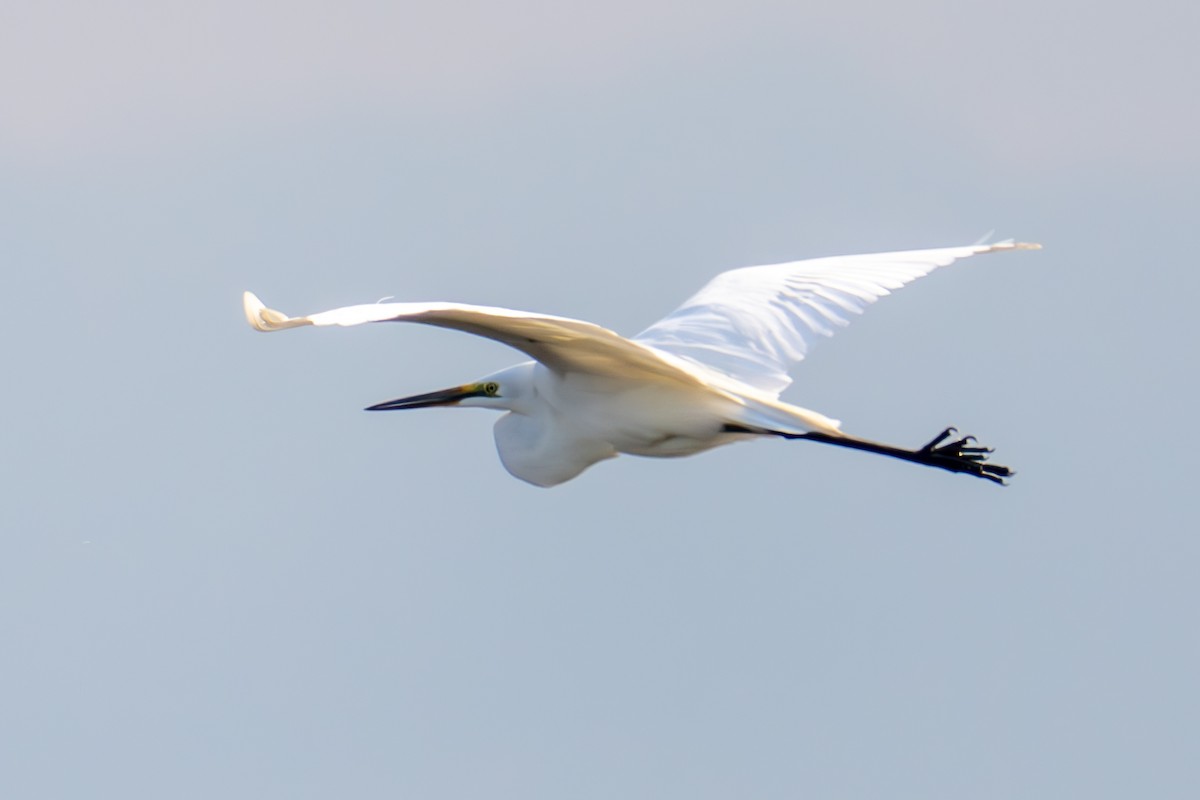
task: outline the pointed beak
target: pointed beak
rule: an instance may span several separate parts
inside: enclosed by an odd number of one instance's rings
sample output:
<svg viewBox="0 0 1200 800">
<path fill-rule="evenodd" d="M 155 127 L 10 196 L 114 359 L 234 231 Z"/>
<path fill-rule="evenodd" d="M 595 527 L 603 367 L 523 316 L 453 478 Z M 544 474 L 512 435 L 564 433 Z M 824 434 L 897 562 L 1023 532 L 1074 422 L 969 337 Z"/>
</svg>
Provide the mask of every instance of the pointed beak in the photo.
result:
<svg viewBox="0 0 1200 800">
<path fill-rule="evenodd" d="M 370 406 L 364 409 L 370 411 L 401 410 L 423 408 L 444 405 L 452 405 L 466 398 L 480 396 L 485 393 L 472 384 L 383 402 Z"/>
</svg>

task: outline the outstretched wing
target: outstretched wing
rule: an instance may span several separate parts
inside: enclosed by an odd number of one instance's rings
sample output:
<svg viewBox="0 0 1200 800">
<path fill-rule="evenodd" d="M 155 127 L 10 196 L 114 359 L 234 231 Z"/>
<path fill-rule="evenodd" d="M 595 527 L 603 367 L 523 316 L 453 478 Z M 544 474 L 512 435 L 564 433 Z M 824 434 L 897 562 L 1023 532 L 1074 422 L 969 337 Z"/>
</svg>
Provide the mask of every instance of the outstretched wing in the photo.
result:
<svg viewBox="0 0 1200 800">
<path fill-rule="evenodd" d="M 302 317 L 292 317 L 267 307 L 250 291 L 244 294 L 244 310 L 249 324 L 259 331 L 273 331 L 302 326 L 351 326 L 369 322 L 413 322 L 460 330 L 509 345 L 558 372 L 575 372 L 614 377 L 652 379 L 679 382 L 689 386 L 700 386 L 702 382 L 686 363 L 672 363 L 672 356 L 664 356 L 598 325 L 578 320 L 523 312 L 500 308 L 447 303 L 382 303 L 343 307 Z"/>
<path fill-rule="evenodd" d="M 936 269 L 972 255 L 996 251 L 1040 248 L 1036 245 L 1009 241 L 996 244 L 823 258 L 780 264 L 736 269 L 718 275 L 679 308 L 638 335 L 634 340 L 718 371 L 761 390 L 777 394 L 790 384 L 789 367 L 803 359 L 817 335 L 829 336 L 879 298 Z"/>
</svg>

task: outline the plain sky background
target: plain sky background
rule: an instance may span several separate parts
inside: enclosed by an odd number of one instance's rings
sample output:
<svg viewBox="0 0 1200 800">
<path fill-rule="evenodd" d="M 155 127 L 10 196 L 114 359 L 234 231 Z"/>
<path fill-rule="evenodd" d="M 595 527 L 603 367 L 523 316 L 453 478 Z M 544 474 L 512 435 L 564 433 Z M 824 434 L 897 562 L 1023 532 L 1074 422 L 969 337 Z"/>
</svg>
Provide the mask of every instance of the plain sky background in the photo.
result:
<svg viewBox="0 0 1200 800">
<path fill-rule="evenodd" d="M 1200 16 L 1191 2 L 844 3 L 758 2 L 109 2 L 0 0 L 0 275 L 4 380 L 0 400 L 0 794 L 7 798 L 1195 798 L 1200 792 L 1200 543 L 1195 513 L 1198 265 L 1193 240 L 1200 207 Z M 380 299 L 457 300 L 577 316 L 632 335 L 725 268 L 824 255 L 971 243 L 989 232 L 1045 244 L 1044 251 L 972 258 L 889 297 L 811 354 L 785 398 L 843 419 L 849 432 L 915 446 L 950 422 L 990 443 L 1020 473 L 1011 488 L 805 443 L 761 442 L 668 462 L 621 457 L 551 491 L 520 484 L 499 466 L 484 410 L 363 414 L 365 404 L 472 380 L 521 358 L 495 343 L 415 325 L 255 334 L 241 317 L 242 289 L 294 314 Z"/>
</svg>

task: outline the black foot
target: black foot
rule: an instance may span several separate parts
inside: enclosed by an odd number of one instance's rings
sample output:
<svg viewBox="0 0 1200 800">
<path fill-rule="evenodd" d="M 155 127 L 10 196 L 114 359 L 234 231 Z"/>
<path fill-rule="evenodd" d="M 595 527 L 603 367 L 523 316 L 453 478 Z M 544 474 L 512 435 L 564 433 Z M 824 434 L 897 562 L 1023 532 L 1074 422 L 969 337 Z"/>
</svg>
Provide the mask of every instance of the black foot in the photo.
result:
<svg viewBox="0 0 1200 800">
<path fill-rule="evenodd" d="M 993 449 L 975 445 L 977 441 L 974 436 L 966 436 L 945 444 L 941 443 L 957 435 L 957 429 L 950 426 L 916 452 L 923 463 L 950 471 L 968 474 L 989 480 L 1001 485 L 1007 485 L 1006 479 L 1016 473 L 1007 467 L 986 462 L 989 455 Z"/>
</svg>

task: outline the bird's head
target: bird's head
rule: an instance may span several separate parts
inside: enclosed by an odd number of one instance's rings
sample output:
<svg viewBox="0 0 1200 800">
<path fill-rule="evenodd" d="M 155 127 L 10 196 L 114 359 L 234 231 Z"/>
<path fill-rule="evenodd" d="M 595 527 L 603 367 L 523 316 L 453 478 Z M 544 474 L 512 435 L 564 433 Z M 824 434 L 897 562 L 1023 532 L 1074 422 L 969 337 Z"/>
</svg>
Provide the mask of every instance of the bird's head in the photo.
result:
<svg viewBox="0 0 1200 800">
<path fill-rule="evenodd" d="M 440 406 L 453 407 L 476 407 L 500 410 L 514 410 L 526 393 L 529 371 L 524 364 L 518 367 L 503 371 L 474 382 L 437 391 L 390 400 L 367 407 L 368 411 L 403 410 Z"/>
</svg>

